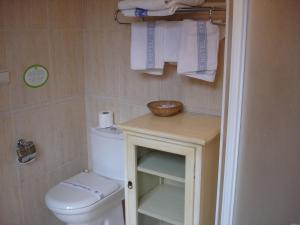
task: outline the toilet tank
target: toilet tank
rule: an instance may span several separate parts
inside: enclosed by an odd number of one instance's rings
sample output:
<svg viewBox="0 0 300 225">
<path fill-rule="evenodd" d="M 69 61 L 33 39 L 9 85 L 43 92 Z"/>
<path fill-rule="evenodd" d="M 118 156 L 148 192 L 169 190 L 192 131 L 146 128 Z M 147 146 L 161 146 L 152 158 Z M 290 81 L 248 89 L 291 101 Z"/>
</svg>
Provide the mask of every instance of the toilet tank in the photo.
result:
<svg viewBox="0 0 300 225">
<path fill-rule="evenodd" d="M 119 180 L 124 180 L 124 153 L 123 136 L 122 131 L 116 128 L 92 128 L 91 133 L 91 154 L 92 168 L 94 172 L 100 175 L 111 178 Z"/>
</svg>

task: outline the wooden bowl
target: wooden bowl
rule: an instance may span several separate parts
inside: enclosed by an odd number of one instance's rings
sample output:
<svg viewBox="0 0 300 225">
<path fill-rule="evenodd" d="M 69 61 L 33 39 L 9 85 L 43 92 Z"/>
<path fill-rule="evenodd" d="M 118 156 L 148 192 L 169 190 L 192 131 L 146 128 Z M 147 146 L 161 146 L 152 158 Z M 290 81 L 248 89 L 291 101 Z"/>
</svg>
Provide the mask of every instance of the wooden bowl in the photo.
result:
<svg viewBox="0 0 300 225">
<path fill-rule="evenodd" d="M 183 108 L 183 104 L 182 103 L 178 101 L 173 101 L 163 100 L 161 101 L 153 101 L 148 103 L 147 105 L 150 111 L 155 115 L 163 117 L 166 117 L 175 115 L 181 112 Z"/>
</svg>

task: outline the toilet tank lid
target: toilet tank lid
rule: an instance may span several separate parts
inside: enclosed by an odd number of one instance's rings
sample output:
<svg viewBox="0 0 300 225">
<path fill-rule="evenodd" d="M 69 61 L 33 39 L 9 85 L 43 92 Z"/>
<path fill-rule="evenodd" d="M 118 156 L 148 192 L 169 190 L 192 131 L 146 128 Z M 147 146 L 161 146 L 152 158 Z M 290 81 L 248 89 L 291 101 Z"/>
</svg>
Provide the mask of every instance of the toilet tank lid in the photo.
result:
<svg viewBox="0 0 300 225">
<path fill-rule="evenodd" d="M 123 134 L 122 130 L 118 129 L 117 127 L 113 126 L 114 127 L 104 128 L 98 128 L 100 127 L 93 128 L 91 129 L 92 133 L 92 134 L 97 135 L 102 137 L 113 138 L 119 139 L 123 139 Z"/>
</svg>

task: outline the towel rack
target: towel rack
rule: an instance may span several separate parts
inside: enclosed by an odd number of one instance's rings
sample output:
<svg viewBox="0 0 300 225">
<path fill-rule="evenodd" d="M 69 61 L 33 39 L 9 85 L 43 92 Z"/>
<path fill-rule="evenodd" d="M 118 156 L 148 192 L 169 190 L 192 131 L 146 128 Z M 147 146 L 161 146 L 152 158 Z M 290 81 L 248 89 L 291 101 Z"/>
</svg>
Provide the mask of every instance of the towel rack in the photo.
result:
<svg viewBox="0 0 300 225">
<path fill-rule="evenodd" d="M 207 12 L 209 17 L 209 21 L 213 24 L 221 26 L 225 26 L 227 24 L 223 22 L 216 21 L 213 19 L 214 15 L 215 12 L 220 11 L 225 12 L 227 8 L 223 7 L 191 7 L 189 8 L 183 8 L 177 9 L 174 15 L 183 14 L 194 13 Z M 114 18 L 116 22 L 122 25 L 126 25 L 132 24 L 129 22 L 124 22 L 120 21 L 119 16 L 119 15 L 121 12 L 122 11 L 118 9 L 115 13 Z M 146 17 L 138 17 L 141 18 L 143 22 L 145 18 Z M 171 14 L 170 16 L 172 16 Z"/>
</svg>

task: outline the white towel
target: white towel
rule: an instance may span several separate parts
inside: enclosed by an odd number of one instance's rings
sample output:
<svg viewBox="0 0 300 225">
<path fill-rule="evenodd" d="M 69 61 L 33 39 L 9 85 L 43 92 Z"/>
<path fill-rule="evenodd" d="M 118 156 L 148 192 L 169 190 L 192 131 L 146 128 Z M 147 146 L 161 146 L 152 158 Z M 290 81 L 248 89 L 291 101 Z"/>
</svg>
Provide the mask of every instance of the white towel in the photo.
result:
<svg viewBox="0 0 300 225">
<path fill-rule="evenodd" d="M 156 10 L 160 11 L 161 10 L 169 9 L 168 12 L 175 12 L 177 8 L 188 7 L 194 6 L 202 4 L 205 0 L 120 0 L 118 4 L 118 8 L 121 10 L 130 10 L 128 9 L 134 10 L 137 8 L 141 9 L 150 10 L 148 11 Z M 149 12 L 149 17 L 151 13 L 155 14 L 153 13 L 155 12 Z M 162 16 L 159 13 L 158 16 Z M 170 15 L 172 14 L 168 14 L 166 15 Z M 156 16 L 155 15 L 151 15 L 154 16 Z"/>
<path fill-rule="evenodd" d="M 180 7 L 185 7 L 198 6 L 204 3 L 206 1 L 204 0 L 170 0 L 166 2 L 167 6 L 167 7 L 171 7 L 175 5 L 179 6 Z"/>
<path fill-rule="evenodd" d="M 181 74 L 211 82 L 215 81 L 215 76 L 217 67 L 218 59 L 219 37 L 219 26 L 214 25 L 207 21 L 200 21 L 184 20 L 182 23 L 181 38 L 179 54 L 177 72 Z"/>
<path fill-rule="evenodd" d="M 149 74 L 158 75 L 162 75 L 164 66 L 163 51 L 164 39 L 163 26 L 163 22 L 159 21 L 154 22 L 141 22 L 132 24 L 131 45 L 131 69 L 141 71 Z"/>
<path fill-rule="evenodd" d="M 171 7 L 166 9 L 156 10 L 148 10 L 139 8 L 131 9 L 127 9 L 121 10 L 121 11 L 124 16 L 131 17 L 137 17 L 154 16 L 166 16 L 173 15 L 177 9 L 176 5 L 175 7 Z"/>
<path fill-rule="evenodd" d="M 177 63 L 179 54 L 179 49 L 181 34 L 181 22 L 179 21 L 169 21 L 164 23 L 164 37 L 165 35 L 164 42 L 164 61 L 167 62 L 173 63 Z"/>
<path fill-rule="evenodd" d="M 150 10 L 159 10 L 168 8 L 166 2 L 166 0 L 120 0 L 118 4 L 118 8 L 121 10 L 129 9 L 133 9 L 138 8 Z"/>
</svg>

